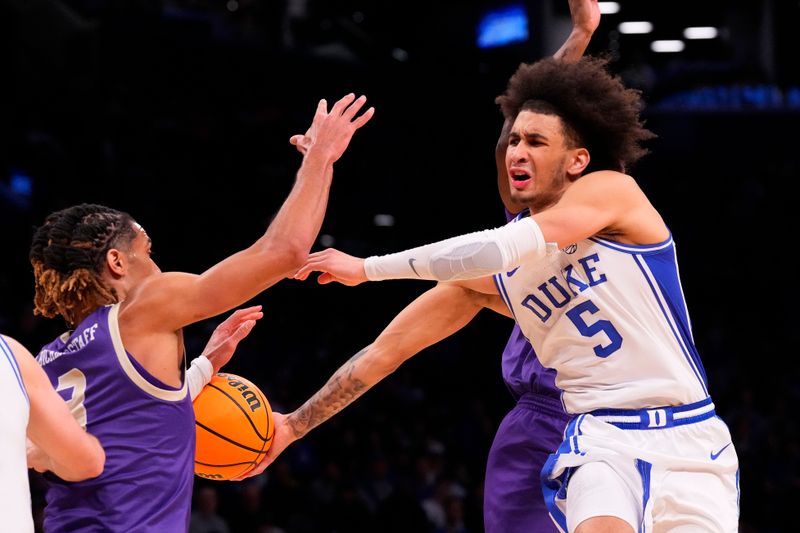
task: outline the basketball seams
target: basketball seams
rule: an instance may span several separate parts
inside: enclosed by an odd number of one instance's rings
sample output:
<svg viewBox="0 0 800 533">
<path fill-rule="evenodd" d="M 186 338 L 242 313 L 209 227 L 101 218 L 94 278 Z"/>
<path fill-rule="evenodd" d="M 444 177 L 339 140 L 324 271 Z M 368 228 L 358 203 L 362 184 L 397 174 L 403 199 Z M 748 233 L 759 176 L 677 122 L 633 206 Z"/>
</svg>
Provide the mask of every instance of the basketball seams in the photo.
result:
<svg viewBox="0 0 800 533">
<path fill-rule="evenodd" d="M 226 464 L 221 464 L 207 463 L 195 460 L 195 464 L 206 466 L 219 468 L 228 467 L 233 467 L 237 466 L 250 465 L 250 466 L 255 465 L 255 461 L 249 461 L 241 462 Z"/>
<path fill-rule="evenodd" d="M 265 411 L 267 415 L 267 424 L 266 433 L 268 436 L 267 438 L 262 440 L 262 450 L 259 454 L 259 457 L 263 453 L 265 453 L 265 449 L 271 442 L 273 435 L 270 430 L 272 426 L 273 419 L 271 415 L 271 407 L 264 396 L 260 389 L 256 388 L 257 394 L 260 396 L 263 403 L 261 404 L 265 407 Z"/>
<path fill-rule="evenodd" d="M 228 397 L 239 409 L 244 415 L 247 419 L 251 426 L 253 430 L 260 440 L 265 441 L 266 437 L 261 435 L 258 430 L 255 424 L 249 414 L 245 411 L 243 407 L 235 398 L 219 387 L 213 383 L 210 383 L 208 386 L 217 390 L 221 393 Z M 268 421 L 267 429 L 269 429 L 269 417 L 267 417 Z M 253 388 L 254 391 L 258 389 Z"/>
<path fill-rule="evenodd" d="M 196 425 L 202 428 L 208 432 L 232 444 L 243 449 L 254 452 L 258 454 L 263 453 L 257 449 L 249 447 L 219 433 L 201 423 L 202 422 L 195 421 Z"/>
<path fill-rule="evenodd" d="M 242 475 L 253 469 L 264 456 L 271 444 L 275 428 L 271 407 L 265 395 L 256 385 L 237 375 L 218 373 L 205 388 L 215 389 L 216 393 L 206 390 L 206 395 L 198 397 L 195 402 L 195 414 L 204 413 L 200 418 L 195 420 L 198 444 L 202 443 L 211 456 L 204 454 L 201 462 L 195 454 L 195 473 L 201 477 L 218 480 L 228 480 Z M 261 446 L 255 443 L 253 447 L 241 442 L 248 440 L 244 424 L 228 402 L 233 403 L 241 414 L 246 418 L 254 434 L 259 438 Z M 235 394 L 241 391 L 232 380 L 236 381 L 252 390 L 255 397 L 245 394 Z M 261 403 L 260 407 L 264 409 L 264 415 L 258 413 L 258 407 L 252 414 L 245 408 L 254 405 L 256 399 Z M 256 422 L 256 417 L 266 415 L 265 428 L 266 436 L 262 436 L 259 426 L 261 421 Z M 240 456 L 252 454 L 256 455 L 251 459 Z M 222 463 L 206 462 L 210 459 Z"/>
</svg>

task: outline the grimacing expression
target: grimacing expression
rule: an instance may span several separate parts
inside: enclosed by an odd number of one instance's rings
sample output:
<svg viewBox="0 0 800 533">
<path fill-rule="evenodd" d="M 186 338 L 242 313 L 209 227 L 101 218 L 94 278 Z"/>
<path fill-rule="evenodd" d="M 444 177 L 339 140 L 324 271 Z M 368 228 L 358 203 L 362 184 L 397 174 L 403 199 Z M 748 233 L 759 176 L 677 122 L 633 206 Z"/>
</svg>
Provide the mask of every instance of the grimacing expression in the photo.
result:
<svg viewBox="0 0 800 533">
<path fill-rule="evenodd" d="M 531 111 L 521 111 L 514 122 L 511 130 L 505 159 L 512 200 L 529 207 L 534 213 L 557 202 L 571 182 L 567 174 L 567 165 L 574 150 L 567 146 L 562 120 L 556 115 L 539 113 Z"/>
</svg>

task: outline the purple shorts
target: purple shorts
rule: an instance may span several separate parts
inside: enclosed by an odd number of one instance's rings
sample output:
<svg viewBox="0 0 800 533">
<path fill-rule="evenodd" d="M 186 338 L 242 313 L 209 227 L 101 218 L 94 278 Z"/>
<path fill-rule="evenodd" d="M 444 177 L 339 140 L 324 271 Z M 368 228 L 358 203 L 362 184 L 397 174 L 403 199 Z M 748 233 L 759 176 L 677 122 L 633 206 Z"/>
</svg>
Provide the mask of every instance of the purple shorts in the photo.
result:
<svg viewBox="0 0 800 533">
<path fill-rule="evenodd" d="M 551 453 L 555 451 L 563 439 L 563 432 L 570 418 L 563 410 L 559 399 L 529 393 L 522 396 L 515 407 L 507 414 L 500 425 L 489 453 L 484 491 L 484 521 L 486 533 L 557 532 L 544 503 L 540 474 L 543 466 Z"/>
</svg>

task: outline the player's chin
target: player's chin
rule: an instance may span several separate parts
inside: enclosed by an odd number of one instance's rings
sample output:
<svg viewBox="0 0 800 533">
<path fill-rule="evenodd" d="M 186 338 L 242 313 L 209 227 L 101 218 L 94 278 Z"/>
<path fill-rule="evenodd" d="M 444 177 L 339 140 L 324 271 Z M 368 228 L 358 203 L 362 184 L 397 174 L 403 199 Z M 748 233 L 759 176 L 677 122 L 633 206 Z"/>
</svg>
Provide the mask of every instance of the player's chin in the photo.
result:
<svg viewBox="0 0 800 533">
<path fill-rule="evenodd" d="M 532 202 L 535 196 L 534 191 L 527 188 L 522 190 L 516 189 L 512 189 L 510 195 L 511 200 L 522 207 L 526 206 Z"/>
</svg>

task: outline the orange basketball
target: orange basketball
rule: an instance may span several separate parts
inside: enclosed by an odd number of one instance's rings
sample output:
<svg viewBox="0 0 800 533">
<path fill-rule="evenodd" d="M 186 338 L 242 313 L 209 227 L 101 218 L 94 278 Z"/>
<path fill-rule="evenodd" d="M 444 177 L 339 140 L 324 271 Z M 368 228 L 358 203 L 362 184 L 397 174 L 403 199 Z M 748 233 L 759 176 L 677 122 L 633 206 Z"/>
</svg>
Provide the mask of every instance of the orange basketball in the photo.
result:
<svg viewBox="0 0 800 533">
<path fill-rule="evenodd" d="M 237 375 L 218 373 L 193 401 L 196 423 L 196 440 L 195 473 L 201 477 L 213 480 L 227 480 L 245 473 L 254 467 L 265 455 L 271 444 L 274 431 L 272 410 L 265 396 L 253 383 Z"/>
</svg>

